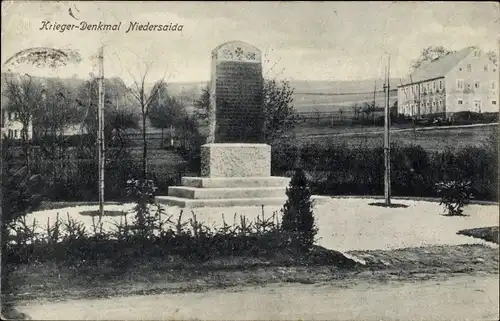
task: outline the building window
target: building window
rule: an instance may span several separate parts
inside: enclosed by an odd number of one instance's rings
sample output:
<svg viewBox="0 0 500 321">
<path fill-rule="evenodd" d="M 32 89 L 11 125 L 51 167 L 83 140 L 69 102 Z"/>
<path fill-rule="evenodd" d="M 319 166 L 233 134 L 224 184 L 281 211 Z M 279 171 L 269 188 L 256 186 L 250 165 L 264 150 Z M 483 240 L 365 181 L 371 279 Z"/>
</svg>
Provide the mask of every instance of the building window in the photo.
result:
<svg viewBox="0 0 500 321">
<path fill-rule="evenodd" d="M 462 68 L 459 68 L 459 71 L 462 71 Z"/>
<path fill-rule="evenodd" d="M 430 86 L 428 82 L 427 85 L 427 92 L 430 92 Z"/>
<path fill-rule="evenodd" d="M 494 90 L 496 89 L 496 82 L 494 81 L 492 81 L 491 85 L 491 89 Z"/>
<path fill-rule="evenodd" d="M 460 105 L 464 104 L 463 103 L 463 100 L 460 99 L 456 102 Z"/>
<path fill-rule="evenodd" d="M 474 84 L 475 89 L 479 89 L 480 85 L 479 81 L 475 81 Z"/>
<path fill-rule="evenodd" d="M 444 89 L 442 87 L 442 80 L 440 80 L 439 83 L 439 90 L 440 90 Z"/>
<path fill-rule="evenodd" d="M 8 137 L 11 138 L 12 138 L 13 134 L 13 132 L 10 128 L 8 131 Z"/>
<path fill-rule="evenodd" d="M 487 72 L 488 70 L 488 65 L 485 65 L 484 67 L 484 71 Z"/>
<path fill-rule="evenodd" d="M 492 105 L 496 105 L 497 103 L 497 101 L 496 100 L 492 100 Z"/>
<path fill-rule="evenodd" d="M 8 114 L 8 117 L 9 122 L 12 118 L 12 115 L 10 111 L 6 113 Z"/>
<path fill-rule="evenodd" d="M 481 100 L 474 100 L 474 111 L 479 112 L 480 114 L 481 110 Z"/>
<path fill-rule="evenodd" d="M 464 81 L 459 79 L 457 81 L 457 89 L 459 90 L 463 90 L 464 88 Z"/>
<path fill-rule="evenodd" d="M 18 138 L 18 130 L 14 130 L 14 138 Z"/>
<path fill-rule="evenodd" d="M 467 71 L 470 72 L 471 72 L 471 64 L 467 64 Z"/>
</svg>

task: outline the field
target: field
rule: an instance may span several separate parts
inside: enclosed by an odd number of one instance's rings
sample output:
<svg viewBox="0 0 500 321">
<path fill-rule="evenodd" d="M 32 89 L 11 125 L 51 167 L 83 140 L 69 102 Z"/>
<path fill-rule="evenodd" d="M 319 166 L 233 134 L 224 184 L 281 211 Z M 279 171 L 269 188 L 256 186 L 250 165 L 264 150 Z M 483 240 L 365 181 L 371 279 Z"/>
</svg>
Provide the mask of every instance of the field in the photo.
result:
<svg viewBox="0 0 500 321">
<path fill-rule="evenodd" d="M 418 129 L 414 130 L 410 129 L 393 129 L 391 136 L 391 142 L 403 145 L 420 145 L 425 149 L 431 151 L 440 151 L 450 148 L 460 148 L 470 146 L 478 146 L 485 142 L 493 133 L 498 124 L 491 124 L 483 126 L 446 128 Z M 377 127 L 332 128 L 325 127 L 305 126 L 299 126 L 296 130 L 299 144 L 309 143 L 313 143 L 329 145 L 336 145 L 345 144 L 349 146 L 354 146 L 365 145 L 374 146 L 383 145 L 383 127 Z"/>
<path fill-rule="evenodd" d="M 368 93 L 340 94 L 342 95 L 322 93 L 316 94 L 296 92 L 293 96 L 293 105 L 298 113 L 317 112 L 337 112 L 342 109 L 346 116 L 352 116 L 353 111 L 352 106 L 357 103 L 360 106 L 366 103 L 373 103 L 373 93 L 367 92 Z M 375 96 L 376 106 L 383 107 L 385 103 L 385 93 L 381 92 L 377 92 Z M 396 91 L 390 91 L 390 106 L 392 106 L 397 99 Z"/>
</svg>

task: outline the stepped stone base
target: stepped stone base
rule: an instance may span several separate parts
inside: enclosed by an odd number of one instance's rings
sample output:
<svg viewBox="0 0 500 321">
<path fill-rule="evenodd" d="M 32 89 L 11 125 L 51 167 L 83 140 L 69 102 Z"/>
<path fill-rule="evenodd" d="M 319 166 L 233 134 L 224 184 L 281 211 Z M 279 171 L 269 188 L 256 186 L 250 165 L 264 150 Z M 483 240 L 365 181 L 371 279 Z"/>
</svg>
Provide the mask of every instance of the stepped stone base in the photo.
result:
<svg viewBox="0 0 500 321">
<path fill-rule="evenodd" d="M 277 206 L 282 206 L 286 201 L 286 197 L 282 197 L 272 198 L 268 197 L 264 198 L 245 198 L 211 199 L 191 199 L 168 196 L 159 196 L 155 199 L 161 204 L 165 204 L 169 206 L 175 206 L 183 208 L 212 207 L 244 207 Z"/>
<path fill-rule="evenodd" d="M 268 197 L 264 198 L 245 198 L 223 199 L 190 199 L 171 196 L 159 196 L 155 199 L 161 204 L 183 208 L 217 207 L 217 208 L 240 207 L 282 206 L 286 201 L 286 197 L 278 197 L 272 198 Z M 315 205 L 321 205 L 327 203 L 332 198 L 324 196 L 312 196 L 311 198 Z"/>
<path fill-rule="evenodd" d="M 291 178 L 281 177 L 276 177 L 271 176 L 267 177 L 219 177 L 215 178 L 209 177 L 182 177 L 182 186 L 190 187 L 205 188 L 222 188 L 265 187 L 279 187 L 288 186 Z"/>
<path fill-rule="evenodd" d="M 263 144 L 207 144 L 202 146 L 201 151 L 202 177 L 182 177 L 182 186 L 173 186 L 168 188 L 168 196 L 160 196 L 156 198 L 158 202 L 172 206 L 187 207 L 222 207 L 271 205 L 280 206 L 286 202 L 286 190 L 291 178 L 281 177 L 274 177 L 270 176 L 271 160 L 271 146 Z"/>
</svg>

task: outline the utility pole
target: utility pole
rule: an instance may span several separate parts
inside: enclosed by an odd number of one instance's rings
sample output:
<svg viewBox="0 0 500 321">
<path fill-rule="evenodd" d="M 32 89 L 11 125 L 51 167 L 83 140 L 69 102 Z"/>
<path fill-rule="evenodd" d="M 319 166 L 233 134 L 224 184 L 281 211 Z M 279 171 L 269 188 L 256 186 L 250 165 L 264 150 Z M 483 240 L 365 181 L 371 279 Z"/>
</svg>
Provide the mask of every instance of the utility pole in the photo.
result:
<svg viewBox="0 0 500 321">
<path fill-rule="evenodd" d="M 390 54 L 388 60 L 388 65 L 386 69 L 386 80 L 384 86 L 384 91 L 386 95 L 385 112 L 384 140 L 384 160 L 385 166 L 384 185 L 384 189 L 385 205 L 389 207 L 391 203 L 390 200 L 390 147 L 390 135 L 389 137 L 390 129 L 390 108 L 389 104 L 390 80 Z"/>
<path fill-rule="evenodd" d="M 104 133 L 104 81 L 103 46 L 101 46 L 99 50 L 98 58 L 99 62 L 99 72 L 98 85 L 99 91 L 98 114 L 98 160 L 99 182 L 99 222 L 101 222 L 104 212 L 104 178 L 105 156 Z"/>
</svg>

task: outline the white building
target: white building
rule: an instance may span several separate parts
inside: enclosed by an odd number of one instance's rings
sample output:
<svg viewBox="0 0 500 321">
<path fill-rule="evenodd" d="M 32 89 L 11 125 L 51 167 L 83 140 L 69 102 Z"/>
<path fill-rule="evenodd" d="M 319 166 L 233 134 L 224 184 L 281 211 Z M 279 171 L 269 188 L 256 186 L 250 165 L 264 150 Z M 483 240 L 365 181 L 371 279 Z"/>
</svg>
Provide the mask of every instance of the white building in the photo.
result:
<svg viewBox="0 0 500 321">
<path fill-rule="evenodd" d="M 447 117 L 451 116 L 454 112 L 469 111 L 482 113 L 489 112 L 498 112 L 498 87 L 499 71 L 497 66 L 483 53 L 475 47 L 469 47 L 423 64 L 412 73 L 406 80 L 402 80 L 401 84 L 398 88 L 398 113 L 408 116 L 419 116 L 433 114 L 441 114 Z"/>
<path fill-rule="evenodd" d="M 2 127 L 1 131 L 2 133 L 2 137 L 6 136 L 13 139 L 21 139 L 22 132 L 23 126 L 21 121 L 19 121 L 19 117 L 17 113 L 11 112 L 2 107 Z M 33 131 L 32 125 L 30 122 L 28 129 L 28 139 L 31 139 Z"/>
<path fill-rule="evenodd" d="M 20 79 L 21 76 L 14 74 L 6 73 L 2 73 L 1 78 L 1 89 L 2 93 L 1 106 L 1 130 L 2 138 L 5 136 L 15 139 L 21 139 L 23 125 L 19 118 L 19 113 L 7 109 L 8 103 L 8 98 L 4 95 L 8 81 L 16 80 Z M 28 133 L 28 139 L 31 139 L 33 134 L 33 127 L 31 122 L 28 126 L 27 135 Z"/>
</svg>

